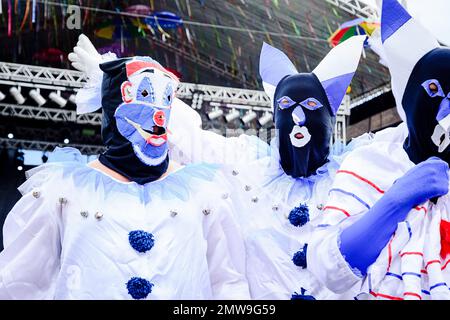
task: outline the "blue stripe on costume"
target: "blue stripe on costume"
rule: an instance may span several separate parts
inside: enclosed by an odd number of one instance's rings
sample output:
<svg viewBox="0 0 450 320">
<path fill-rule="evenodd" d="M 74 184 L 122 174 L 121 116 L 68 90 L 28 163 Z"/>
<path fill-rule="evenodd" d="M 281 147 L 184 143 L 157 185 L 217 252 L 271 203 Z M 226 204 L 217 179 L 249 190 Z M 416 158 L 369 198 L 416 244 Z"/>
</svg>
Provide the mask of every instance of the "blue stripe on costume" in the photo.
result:
<svg viewBox="0 0 450 320">
<path fill-rule="evenodd" d="M 448 285 L 444 282 L 440 283 L 438 283 L 430 287 L 430 291 L 438 287 L 442 286 L 446 286 Z"/>
<path fill-rule="evenodd" d="M 416 273 L 412 272 L 405 272 L 401 274 L 401 275 L 389 272 L 388 273 L 387 271 L 386 276 L 390 276 L 403 280 L 404 275 L 405 276 L 414 276 L 420 278 L 421 278 L 421 274 Z"/>
<path fill-rule="evenodd" d="M 421 278 L 421 274 L 416 273 L 412 272 L 405 272 L 401 274 L 403 275 L 401 276 L 410 275 L 415 276 Z"/>
<path fill-rule="evenodd" d="M 412 232 L 411 227 L 408 221 L 405 221 L 405 223 L 406 223 L 409 235 L 409 240 L 410 240 L 412 236 Z"/>
<path fill-rule="evenodd" d="M 330 189 L 329 194 L 332 192 L 337 192 L 342 193 L 349 196 L 353 197 L 355 199 L 363 205 L 368 209 L 372 208 L 364 201 L 361 198 L 354 194 L 350 192 L 337 188 L 332 188 L 334 189 Z"/>
<path fill-rule="evenodd" d="M 402 280 L 403 279 L 401 275 L 396 274 L 389 272 L 388 273 L 387 271 L 386 276 L 390 276 L 400 279 L 398 280 Z"/>
</svg>

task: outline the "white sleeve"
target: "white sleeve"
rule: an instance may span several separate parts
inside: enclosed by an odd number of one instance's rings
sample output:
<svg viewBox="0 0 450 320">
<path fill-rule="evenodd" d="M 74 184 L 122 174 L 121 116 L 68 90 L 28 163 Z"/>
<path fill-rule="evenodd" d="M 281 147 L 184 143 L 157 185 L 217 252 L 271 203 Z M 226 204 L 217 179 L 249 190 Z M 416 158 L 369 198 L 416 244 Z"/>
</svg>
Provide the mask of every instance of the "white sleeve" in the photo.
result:
<svg viewBox="0 0 450 320">
<path fill-rule="evenodd" d="M 314 274 L 318 280 L 324 284 L 328 289 L 336 293 L 343 293 L 355 286 L 358 282 L 362 281 L 362 277 L 357 276 L 355 272 L 350 267 L 341 253 L 339 249 L 339 236 L 341 232 L 341 228 L 337 227 L 318 228 L 313 234 L 308 245 L 307 252 L 307 269 Z"/>
<path fill-rule="evenodd" d="M 233 218 L 232 207 L 230 201 L 221 199 L 223 201 L 218 201 L 212 210 L 211 214 L 205 217 L 206 228 L 207 230 L 206 237 L 208 245 L 207 255 L 210 278 L 214 299 L 222 300 L 237 299 L 250 299 L 249 289 L 245 273 L 245 249 L 241 234 Z"/>
<path fill-rule="evenodd" d="M 327 200 L 323 209 L 316 219 L 311 221 L 311 225 L 314 226 L 307 250 L 307 268 L 311 272 L 330 290 L 337 293 L 343 293 L 350 289 L 363 280 L 361 276 L 349 266 L 339 249 L 341 232 L 347 227 L 363 216 L 376 202 L 380 196 L 377 192 L 372 192 L 372 187 L 362 180 L 367 181 L 366 177 L 358 175 L 359 179 L 354 176 L 358 174 L 349 171 L 354 167 L 354 156 L 351 154 L 345 158 L 340 168 L 341 173 L 337 173 L 328 194 Z M 360 151 L 356 150 L 353 154 Z"/>
<path fill-rule="evenodd" d="M 52 299 L 54 294 L 53 286 L 59 270 L 60 242 L 59 229 L 57 219 L 57 206 L 45 194 L 44 190 L 40 191 L 34 189 L 25 194 L 8 215 L 3 228 L 4 242 L 5 249 L 0 253 L 0 299 Z"/>
<path fill-rule="evenodd" d="M 194 115 L 195 111 L 179 99 L 175 99 L 171 114 L 171 118 L 169 124 L 169 141 L 171 149 L 170 158 L 182 164 L 206 162 L 207 163 L 212 163 L 230 165 L 235 165 L 239 163 L 244 163 L 267 156 L 270 151 L 270 146 L 255 136 L 241 135 L 238 137 L 231 137 L 227 138 L 218 133 L 201 129 L 201 121 Z"/>
</svg>

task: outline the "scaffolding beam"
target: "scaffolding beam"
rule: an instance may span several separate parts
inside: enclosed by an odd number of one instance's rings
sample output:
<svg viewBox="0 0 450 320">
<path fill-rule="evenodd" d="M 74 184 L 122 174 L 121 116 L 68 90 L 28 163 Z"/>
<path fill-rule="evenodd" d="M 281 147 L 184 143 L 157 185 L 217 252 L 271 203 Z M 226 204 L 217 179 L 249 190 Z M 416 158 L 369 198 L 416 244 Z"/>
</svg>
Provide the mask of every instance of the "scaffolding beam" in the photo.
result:
<svg viewBox="0 0 450 320">
<path fill-rule="evenodd" d="M 353 15 L 363 18 L 367 18 L 377 20 L 378 16 L 377 8 L 374 7 L 368 4 L 363 1 L 357 0 L 325 0 L 325 1 L 338 7 L 343 10 Z"/>
<path fill-rule="evenodd" d="M 41 120 L 59 122 L 72 122 L 80 124 L 101 125 L 101 113 L 92 113 L 80 115 L 77 115 L 75 111 L 60 109 L 39 107 L 20 105 L 0 103 L 0 116 L 14 117 L 28 119 Z"/>
<path fill-rule="evenodd" d="M 5 62 L 0 62 L 0 84 L 19 86 L 30 86 L 45 89 L 75 91 L 85 86 L 86 80 L 84 73 L 78 71 L 35 66 L 17 64 Z M 178 88 L 177 95 L 180 99 L 192 100 L 195 93 L 202 95 L 204 101 L 238 106 L 242 109 L 252 109 L 258 112 L 272 112 L 272 103 L 264 91 L 186 83 L 181 83 Z M 93 113 L 77 116 L 75 111 L 70 110 L 28 106 L 0 103 L 0 115 L 21 118 L 66 122 L 73 122 L 81 124 L 101 125 L 101 113 Z M 350 114 L 350 101 L 347 96 L 338 112 L 336 131 L 338 135 L 335 139 L 345 144 L 346 130 L 345 118 Z"/>
<path fill-rule="evenodd" d="M 66 147 L 68 146 L 61 143 L 33 140 L 14 139 L 10 139 L 0 138 L 0 145 L 7 148 L 26 150 L 48 151 L 53 149 L 57 147 Z M 96 145 L 74 144 L 70 144 L 70 146 L 78 149 L 82 154 L 87 155 L 97 155 L 105 151 L 105 146 Z"/>
</svg>

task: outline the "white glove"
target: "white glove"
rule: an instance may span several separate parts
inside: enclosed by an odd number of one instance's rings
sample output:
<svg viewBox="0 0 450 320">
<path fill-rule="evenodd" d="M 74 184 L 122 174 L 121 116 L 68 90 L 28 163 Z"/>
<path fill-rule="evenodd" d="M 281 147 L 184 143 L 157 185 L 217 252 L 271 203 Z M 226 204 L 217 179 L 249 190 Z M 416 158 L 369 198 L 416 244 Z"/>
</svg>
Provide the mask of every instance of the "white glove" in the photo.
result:
<svg viewBox="0 0 450 320">
<path fill-rule="evenodd" d="M 115 54 L 109 53 L 104 55 L 100 55 L 87 36 L 80 34 L 78 43 L 68 57 L 74 68 L 86 74 L 88 80 L 85 86 L 77 92 L 76 98 L 77 112 L 79 114 L 83 114 L 93 112 L 101 108 L 101 85 L 103 76 L 103 72 L 100 68 L 100 64 L 106 62 L 114 60 L 117 58 Z"/>
<path fill-rule="evenodd" d="M 99 77 L 102 73 L 99 66 L 103 61 L 102 57 L 97 51 L 87 36 L 83 34 L 79 35 L 79 40 L 77 44 L 74 48 L 72 53 L 70 53 L 68 57 L 71 62 L 73 67 L 78 70 L 85 73 L 89 79 L 94 79 Z"/>
</svg>

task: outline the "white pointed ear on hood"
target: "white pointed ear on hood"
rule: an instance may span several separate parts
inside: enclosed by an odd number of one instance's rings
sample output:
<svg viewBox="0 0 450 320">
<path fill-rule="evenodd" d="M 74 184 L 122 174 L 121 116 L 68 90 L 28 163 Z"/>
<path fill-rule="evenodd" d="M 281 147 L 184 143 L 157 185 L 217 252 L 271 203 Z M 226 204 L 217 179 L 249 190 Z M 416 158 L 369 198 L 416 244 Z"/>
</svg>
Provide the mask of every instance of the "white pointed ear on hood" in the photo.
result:
<svg viewBox="0 0 450 320">
<path fill-rule="evenodd" d="M 321 83 L 325 91 L 334 115 L 336 114 L 346 93 L 347 89 L 350 84 L 357 69 L 361 56 L 366 36 L 353 36 L 347 40 L 332 49 L 316 68 L 313 71 Z"/>
<path fill-rule="evenodd" d="M 439 43 L 431 33 L 410 16 L 410 15 L 397 0 L 383 0 L 381 19 L 381 35 L 385 56 L 391 75 L 392 89 L 396 102 L 398 112 L 402 120 L 406 120 L 406 116 L 402 104 L 404 92 L 413 69 L 419 60 L 426 54 L 434 49 L 439 47 Z"/>
<path fill-rule="evenodd" d="M 270 98 L 273 103 L 274 94 L 276 87 L 281 80 L 286 76 L 297 74 L 298 72 L 294 65 L 286 55 L 281 51 L 275 48 L 264 42 L 261 51 L 259 68 L 261 77 L 263 82 L 263 86 L 266 93 Z"/>
</svg>

